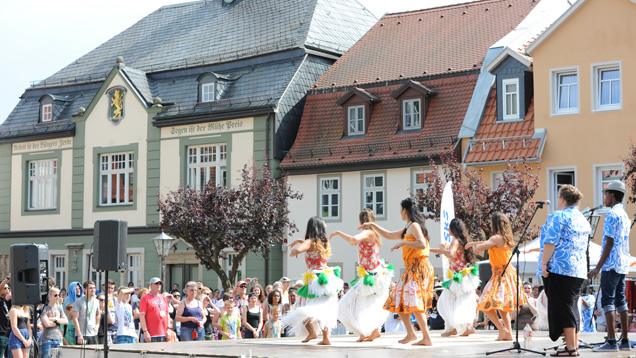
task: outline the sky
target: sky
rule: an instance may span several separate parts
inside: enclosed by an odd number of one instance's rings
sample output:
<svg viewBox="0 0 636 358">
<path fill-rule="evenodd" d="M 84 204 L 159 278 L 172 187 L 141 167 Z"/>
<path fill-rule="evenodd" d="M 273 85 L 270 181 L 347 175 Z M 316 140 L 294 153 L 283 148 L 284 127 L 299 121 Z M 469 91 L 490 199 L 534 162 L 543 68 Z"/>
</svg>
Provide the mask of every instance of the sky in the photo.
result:
<svg viewBox="0 0 636 358">
<path fill-rule="evenodd" d="M 0 12 L 3 16 L 0 25 L 0 123 L 5 120 L 18 102 L 19 98 L 32 83 L 47 78 L 75 60 L 134 24 L 147 15 L 164 5 L 187 2 L 182 0 L 33 0 L 0 0 Z M 386 13 L 414 10 L 470 1 L 471 0 L 358 0 L 379 18 Z M 243 0 L 247 1 L 268 1 L 266 0 Z"/>
</svg>

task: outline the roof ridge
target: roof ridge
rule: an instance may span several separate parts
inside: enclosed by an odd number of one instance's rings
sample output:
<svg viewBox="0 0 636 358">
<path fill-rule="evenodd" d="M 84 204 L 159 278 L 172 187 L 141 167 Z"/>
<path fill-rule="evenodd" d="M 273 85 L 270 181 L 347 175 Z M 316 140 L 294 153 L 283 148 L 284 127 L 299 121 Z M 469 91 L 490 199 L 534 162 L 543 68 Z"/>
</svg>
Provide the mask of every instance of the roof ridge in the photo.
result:
<svg viewBox="0 0 636 358">
<path fill-rule="evenodd" d="M 421 13 L 434 12 L 446 10 L 453 8 L 465 7 L 482 5 L 488 3 L 493 3 L 509 1 L 511 0 L 479 0 L 477 1 L 473 1 L 454 4 L 448 5 L 439 6 L 430 8 L 415 10 L 410 10 L 401 12 L 391 13 L 387 13 L 382 19 L 389 17 L 396 17 L 399 15 L 413 15 L 417 13 Z"/>
</svg>

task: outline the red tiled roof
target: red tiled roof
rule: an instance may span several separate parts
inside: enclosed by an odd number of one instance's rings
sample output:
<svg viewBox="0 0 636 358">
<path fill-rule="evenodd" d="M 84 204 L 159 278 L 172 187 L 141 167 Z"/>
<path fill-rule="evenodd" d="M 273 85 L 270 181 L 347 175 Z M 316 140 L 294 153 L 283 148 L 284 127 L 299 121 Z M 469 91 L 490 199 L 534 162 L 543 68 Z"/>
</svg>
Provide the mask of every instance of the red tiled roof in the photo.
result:
<svg viewBox="0 0 636 358">
<path fill-rule="evenodd" d="M 540 1 L 534 0 L 488 0 L 424 10 L 406 12 L 386 15 L 318 80 L 314 88 L 319 89 L 365 84 L 472 70 L 481 68 L 483 59 L 489 47 L 516 27 L 536 5 Z"/>
<path fill-rule="evenodd" d="M 532 139 L 534 132 L 534 98 L 532 99 L 525 117 L 523 121 L 511 122 L 503 122 L 497 123 L 496 85 L 491 90 L 481 123 L 477 132 L 471 144 L 467 147 L 464 162 L 469 163 L 487 162 L 520 159 L 532 159 L 537 157 L 541 142 L 540 138 Z"/>
<path fill-rule="evenodd" d="M 439 154 L 453 147 L 470 101 L 478 77 L 477 73 L 429 80 L 421 83 L 436 93 L 431 98 L 427 114 L 423 121 L 423 129 L 418 132 L 398 133 L 400 102 L 390 95 L 404 84 L 398 83 L 393 85 L 365 88 L 368 92 L 380 98 L 380 102 L 374 104 L 367 132 L 364 138 L 343 139 L 345 109 L 335 102 L 347 92 L 343 91 L 308 95 L 298 134 L 293 147 L 280 165 L 285 170 L 323 166 L 357 164 L 375 161 L 421 158 Z"/>
</svg>

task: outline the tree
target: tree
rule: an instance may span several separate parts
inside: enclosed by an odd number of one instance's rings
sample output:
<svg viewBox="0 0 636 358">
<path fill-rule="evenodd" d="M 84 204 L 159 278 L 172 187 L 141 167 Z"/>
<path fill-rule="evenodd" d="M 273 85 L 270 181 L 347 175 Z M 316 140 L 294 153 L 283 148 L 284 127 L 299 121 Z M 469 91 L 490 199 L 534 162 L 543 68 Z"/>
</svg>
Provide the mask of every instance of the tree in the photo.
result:
<svg viewBox="0 0 636 358">
<path fill-rule="evenodd" d="M 241 171 L 241 183 L 235 187 L 214 186 L 210 183 L 200 190 L 182 185 L 176 190 L 159 197 L 158 203 L 161 216 L 161 227 L 166 233 L 182 239 L 194 249 L 196 256 L 208 270 L 213 270 L 219 277 L 224 289 L 232 287 L 236 280 L 239 265 L 249 252 L 265 254 L 271 245 L 283 243 L 284 232 L 288 229 L 290 235 L 297 231 L 295 224 L 289 218 L 288 199 L 302 199 L 302 195 L 291 190 L 286 176 L 276 179 L 272 177 L 267 161 L 262 165 L 246 164 Z M 221 260 L 227 258 L 227 248 L 237 252 L 229 273 L 224 270 Z"/>
<path fill-rule="evenodd" d="M 630 149 L 629 154 L 625 157 L 623 159 L 625 166 L 625 172 L 622 179 L 624 180 L 627 188 L 629 188 L 629 192 L 627 196 L 627 203 L 636 203 L 636 145 L 632 139 L 630 142 Z"/>
<path fill-rule="evenodd" d="M 500 211 L 506 214 L 511 221 L 513 233 L 517 236 L 521 235 L 532 216 L 533 208 L 524 205 L 532 198 L 539 185 L 539 177 L 533 173 L 533 167 L 528 162 L 507 162 L 501 183 L 495 188 L 491 189 L 482 176 L 483 169 L 476 169 L 463 168 L 454 153 L 446 153 L 441 156 L 441 166 L 431 160 L 432 174 L 426 177 L 427 190 L 414 194 L 419 205 L 425 209 L 425 218 L 439 221 L 440 215 L 440 208 L 442 193 L 446 182 L 452 181 L 453 196 L 455 207 L 455 217 L 463 220 L 473 239 L 480 241 L 490 238 L 490 217 L 495 212 Z M 534 237 L 536 230 L 529 228 L 527 237 Z"/>
</svg>

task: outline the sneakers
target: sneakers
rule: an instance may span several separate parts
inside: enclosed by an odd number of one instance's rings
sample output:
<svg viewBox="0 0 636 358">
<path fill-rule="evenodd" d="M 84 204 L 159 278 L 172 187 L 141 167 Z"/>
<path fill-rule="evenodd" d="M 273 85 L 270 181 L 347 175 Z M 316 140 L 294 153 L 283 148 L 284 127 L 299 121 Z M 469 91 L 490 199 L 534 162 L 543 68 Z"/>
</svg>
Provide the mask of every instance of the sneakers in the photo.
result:
<svg viewBox="0 0 636 358">
<path fill-rule="evenodd" d="M 619 344 L 618 346 L 619 350 L 624 351 L 631 351 L 631 342 L 627 341 L 629 342 Z"/>
<path fill-rule="evenodd" d="M 595 347 L 591 350 L 594 352 L 618 352 L 619 350 L 619 346 L 617 343 L 611 344 L 609 342 L 605 342 L 603 345 Z M 631 351 L 631 347 L 627 344 L 625 345 L 629 347 Z"/>
</svg>

